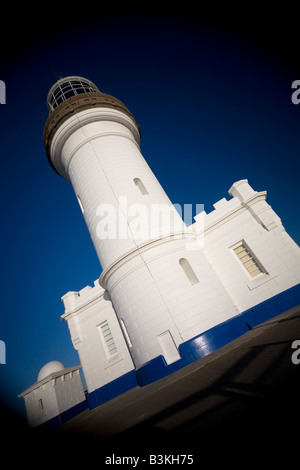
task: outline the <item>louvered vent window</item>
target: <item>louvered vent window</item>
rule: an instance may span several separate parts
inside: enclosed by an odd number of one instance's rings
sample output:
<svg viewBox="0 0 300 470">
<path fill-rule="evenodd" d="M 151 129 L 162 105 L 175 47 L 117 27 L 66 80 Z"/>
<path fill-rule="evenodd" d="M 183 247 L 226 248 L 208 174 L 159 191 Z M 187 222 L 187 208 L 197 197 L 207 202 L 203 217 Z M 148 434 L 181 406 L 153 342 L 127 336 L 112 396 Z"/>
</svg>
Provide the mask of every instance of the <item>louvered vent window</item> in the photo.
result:
<svg viewBox="0 0 300 470">
<path fill-rule="evenodd" d="M 251 277 L 255 277 L 260 274 L 265 272 L 262 270 L 254 256 L 251 254 L 243 242 L 239 246 L 233 249 L 234 252 L 237 256 Z"/>
<path fill-rule="evenodd" d="M 123 330 L 124 335 L 126 339 L 127 343 L 130 348 L 132 347 L 132 343 L 129 335 L 125 324 L 123 319 L 121 317 L 120 322 L 121 326 Z"/>
<path fill-rule="evenodd" d="M 108 359 L 109 358 L 117 354 L 117 348 L 109 325 L 107 321 L 104 321 L 100 326 L 101 333 L 102 335 L 105 348 Z"/>
</svg>

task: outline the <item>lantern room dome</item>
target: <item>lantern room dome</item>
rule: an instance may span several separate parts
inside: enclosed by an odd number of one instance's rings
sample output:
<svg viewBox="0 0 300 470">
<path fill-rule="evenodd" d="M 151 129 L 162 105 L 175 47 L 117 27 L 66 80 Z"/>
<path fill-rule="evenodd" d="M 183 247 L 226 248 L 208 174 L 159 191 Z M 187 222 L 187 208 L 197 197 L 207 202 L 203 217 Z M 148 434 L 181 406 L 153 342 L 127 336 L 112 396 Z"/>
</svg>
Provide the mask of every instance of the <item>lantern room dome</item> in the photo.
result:
<svg viewBox="0 0 300 470">
<path fill-rule="evenodd" d="M 47 99 L 47 107 L 50 113 L 60 104 L 65 101 L 72 96 L 84 93 L 99 92 L 99 90 L 95 84 L 89 80 L 85 78 L 78 76 L 69 76 L 64 78 L 59 79 L 51 88 L 48 94 Z"/>
</svg>

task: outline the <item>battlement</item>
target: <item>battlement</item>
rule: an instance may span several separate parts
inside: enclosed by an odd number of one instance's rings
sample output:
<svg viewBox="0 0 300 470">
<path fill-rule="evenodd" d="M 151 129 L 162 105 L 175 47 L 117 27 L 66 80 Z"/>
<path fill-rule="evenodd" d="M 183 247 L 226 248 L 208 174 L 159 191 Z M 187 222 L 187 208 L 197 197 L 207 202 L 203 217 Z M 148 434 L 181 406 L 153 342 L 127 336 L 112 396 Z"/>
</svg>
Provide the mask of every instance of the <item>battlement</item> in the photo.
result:
<svg viewBox="0 0 300 470">
<path fill-rule="evenodd" d="M 89 285 L 78 291 L 70 291 L 61 297 L 61 299 L 64 305 L 65 310 L 65 314 L 70 313 L 82 307 L 86 304 L 99 297 L 104 295 L 105 291 L 100 285 L 98 279 L 94 281 L 93 287 Z"/>
<path fill-rule="evenodd" d="M 204 211 L 194 217 L 195 223 L 191 226 L 196 232 L 203 231 L 205 233 L 210 231 L 218 225 L 227 222 L 231 219 L 240 214 L 241 210 L 247 210 L 258 223 L 265 229 L 269 231 L 281 225 L 281 220 L 266 201 L 267 195 L 267 191 L 256 191 L 248 184 L 248 180 L 244 179 L 236 182 L 232 185 L 228 192 L 232 198 L 228 201 L 225 197 L 213 204 L 214 210 L 209 213 Z"/>
</svg>

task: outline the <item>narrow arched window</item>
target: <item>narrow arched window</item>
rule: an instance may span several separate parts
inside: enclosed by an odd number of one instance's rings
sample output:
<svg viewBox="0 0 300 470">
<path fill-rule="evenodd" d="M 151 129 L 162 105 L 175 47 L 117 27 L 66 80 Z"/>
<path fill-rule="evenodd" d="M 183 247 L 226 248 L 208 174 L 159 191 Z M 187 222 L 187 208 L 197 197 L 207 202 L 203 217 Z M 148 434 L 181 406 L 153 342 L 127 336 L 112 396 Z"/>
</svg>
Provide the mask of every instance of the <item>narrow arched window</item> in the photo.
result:
<svg viewBox="0 0 300 470">
<path fill-rule="evenodd" d="M 179 263 L 188 279 L 190 281 L 191 285 L 194 285 L 200 282 L 196 275 L 190 264 L 187 259 L 183 258 L 182 257 L 179 261 Z"/>
<path fill-rule="evenodd" d="M 120 321 L 124 334 L 125 337 L 128 345 L 131 349 L 132 346 L 132 343 L 129 336 L 126 326 L 123 319 L 121 317 Z"/>
<path fill-rule="evenodd" d="M 84 215 L 84 208 L 81 200 L 79 195 L 77 195 L 78 202 L 81 210 Z"/>
<path fill-rule="evenodd" d="M 134 180 L 133 180 L 135 184 L 139 189 L 142 195 L 148 195 L 148 192 L 143 183 L 139 178 L 134 178 Z"/>
</svg>

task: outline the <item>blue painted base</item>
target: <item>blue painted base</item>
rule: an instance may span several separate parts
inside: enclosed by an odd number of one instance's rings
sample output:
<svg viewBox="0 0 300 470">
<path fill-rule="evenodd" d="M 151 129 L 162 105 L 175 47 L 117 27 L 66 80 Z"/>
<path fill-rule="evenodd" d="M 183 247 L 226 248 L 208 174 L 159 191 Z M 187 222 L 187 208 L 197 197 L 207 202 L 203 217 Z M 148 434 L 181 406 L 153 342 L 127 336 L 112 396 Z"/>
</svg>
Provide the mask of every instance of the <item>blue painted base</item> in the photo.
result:
<svg viewBox="0 0 300 470">
<path fill-rule="evenodd" d="M 300 304 L 300 284 L 291 288 L 255 306 L 187 341 L 179 346 L 179 351 L 181 359 L 169 365 L 166 362 L 163 356 L 159 356 L 150 361 L 137 370 L 133 370 L 89 394 L 87 401 L 74 407 L 45 424 L 56 427 L 62 424 L 74 416 L 88 407 L 92 409 L 112 399 L 137 386 L 144 386 L 171 374 L 176 371 L 209 354 L 234 340 L 244 334 L 255 326 L 287 310 Z"/>
<path fill-rule="evenodd" d="M 250 328 L 241 314 L 210 329 L 200 335 L 195 337 L 180 345 L 178 349 L 181 357 L 182 358 L 168 366 L 162 355 L 157 357 L 140 368 L 136 372 L 138 384 L 144 386 L 162 378 L 202 358 L 230 342 L 247 332 Z"/>
<path fill-rule="evenodd" d="M 180 345 L 179 348 L 181 359 L 169 365 L 168 366 L 163 356 L 159 356 L 147 363 L 136 371 L 137 381 L 140 386 L 144 386 L 162 378 L 203 357 L 218 349 L 244 334 L 255 326 L 287 310 L 300 304 L 300 284 L 299 284 L 257 305 L 195 337 Z"/>
<path fill-rule="evenodd" d="M 90 409 L 92 409 L 133 388 L 138 386 L 136 375 L 136 371 L 132 370 L 115 380 L 92 392 L 88 394 L 88 401 Z"/>
<path fill-rule="evenodd" d="M 59 427 L 83 411 L 87 409 L 88 409 L 88 404 L 87 400 L 85 400 L 80 403 L 74 406 L 62 413 L 56 416 L 42 424 L 38 427 L 41 428 L 54 429 Z"/>
<path fill-rule="evenodd" d="M 299 284 L 279 294 L 274 296 L 259 304 L 243 312 L 242 314 L 251 327 L 253 327 L 263 322 L 300 304 L 300 284 Z"/>
</svg>

